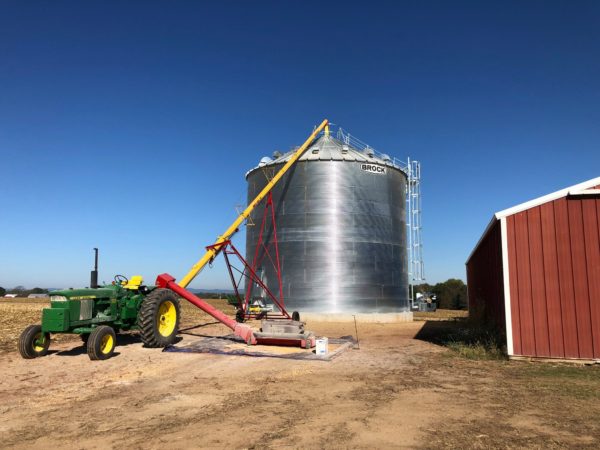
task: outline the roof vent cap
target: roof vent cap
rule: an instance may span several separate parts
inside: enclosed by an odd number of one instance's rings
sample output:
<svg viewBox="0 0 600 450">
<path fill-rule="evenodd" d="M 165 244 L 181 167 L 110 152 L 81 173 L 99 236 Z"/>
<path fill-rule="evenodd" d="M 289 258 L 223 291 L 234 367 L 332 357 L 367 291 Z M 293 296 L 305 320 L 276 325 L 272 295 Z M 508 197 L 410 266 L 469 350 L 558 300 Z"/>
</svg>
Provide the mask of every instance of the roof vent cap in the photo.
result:
<svg viewBox="0 0 600 450">
<path fill-rule="evenodd" d="M 365 153 L 366 153 L 368 157 L 373 158 L 374 156 L 374 149 L 371 148 L 367 146 L 365 149 Z"/>
<path fill-rule="evenodd" d="M 342 154 L 347 154 L 349 150 L 349 146 L 345 144 L 342 147 Z"/>
<path fill-rule="evenodd" d="M 262 167 L 272 162 L 272 160 L 270 157 L 266 156 L 264 157 L 262 157 L 258 165 L 260 167 Z"/>
<path fill-rule="evenodd" d="M 314 154 L 318 154 L 319 152 L 319 147 L 316 146 L 311 148 L 311 153 Z"/>
<path fill-rule="evenodd" d="M 382 154 L 381 157 L 382 160 L 386 162 L 391 162 L 391 158 L 390 156 L 386 154 Z"/>
<path fill-rule="evenodd" d="M 282 155 L 281 151 L 275 150 L 272 155 L 274 159 L 280 158 Z"/>
</svg>

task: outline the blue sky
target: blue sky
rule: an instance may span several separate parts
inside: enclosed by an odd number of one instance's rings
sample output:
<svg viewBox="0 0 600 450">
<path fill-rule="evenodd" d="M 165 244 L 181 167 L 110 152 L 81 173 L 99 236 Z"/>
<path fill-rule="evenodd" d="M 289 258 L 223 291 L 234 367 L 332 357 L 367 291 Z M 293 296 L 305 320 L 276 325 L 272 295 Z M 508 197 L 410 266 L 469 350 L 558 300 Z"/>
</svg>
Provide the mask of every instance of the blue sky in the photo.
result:
<svg viewBox="0 0 600 450">
<path fill-rule="evenodd" d="M 94 247 L 101 247 L 101 280 L 110 281 L 113 273 L 142 274 L 150 281 L 164 271 L 181 278 L 216 236 L 235 218 L 234 205 L 245 202 L 245 172 L 263 156 L 301 143 L 313 126 L 326 117 L 384 153 L 421 160 L 423 173 L 423 215 L 426 274 L 430 283 L 465 276 L 464 263 L 493 212 L 600 175 L 600 2 L 283 2 L 108 2 L 11 2 L 0 4 L 0 286 L 86 286 Z M 192 287 L 230 287 L 221 263 L 199 275 Z M 242 233 L 235 241 L 244 249 Z"/>
</svg>

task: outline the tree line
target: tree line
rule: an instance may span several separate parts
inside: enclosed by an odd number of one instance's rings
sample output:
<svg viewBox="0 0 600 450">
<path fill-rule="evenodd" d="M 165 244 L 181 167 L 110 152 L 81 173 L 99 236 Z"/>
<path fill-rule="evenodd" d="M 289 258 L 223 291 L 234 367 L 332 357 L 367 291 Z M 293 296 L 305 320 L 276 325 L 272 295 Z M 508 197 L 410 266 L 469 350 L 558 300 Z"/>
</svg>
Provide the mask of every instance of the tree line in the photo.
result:
<svg viewBox="0 0 600 450">
<path fill-rule="evenodd" d="M 31 294 L 44 294 L 49 292 L 47 289 L 36 287 L 32 289 L 27 289 L 23 286 L 17 286 L 11 289 L 6 289 L 0 286 L 0 298 L 7 294 L 15 294 L 19 297 L 26 297 Z"/>
<path fill-rule="evenodd" d="M 426 293 L 431 293 L 435 295 L 438 308 L 443 309 L 467 309 L 468 304 L 467 293 L 467 287 L 463 281 L 459 279 L 450 279 L 443 282 L 432 285 L 425 283 L 414 286 L 415 301 L 417 293 L 425 294 Z M 50 292 L 46 289 L 36 287 L 32 289 L 27 289 L 22 286 L 18 286 L 11 289 L 6 289 L 0 286 L 0 297 L 9 294 L 16 294 L 20 297 L 26 297 L 30 294 L 41 294 Z M 208 292 L 200 294 L 204 298 L 228 298 L 227 293 L 222 294 L 213 292 Z"/>
<path fill-rule="evenodd" d="M 439 309 L 468 309 L 467 287 L 463 281 L 459 279 L 448 279 L 446 281 L 432 285 L 425 283 L 414 286 L 414 291 L 415 299 L 416 301 L 416 293 L 433 293 L 436 297 L 436 302 Z"/>
</svg>

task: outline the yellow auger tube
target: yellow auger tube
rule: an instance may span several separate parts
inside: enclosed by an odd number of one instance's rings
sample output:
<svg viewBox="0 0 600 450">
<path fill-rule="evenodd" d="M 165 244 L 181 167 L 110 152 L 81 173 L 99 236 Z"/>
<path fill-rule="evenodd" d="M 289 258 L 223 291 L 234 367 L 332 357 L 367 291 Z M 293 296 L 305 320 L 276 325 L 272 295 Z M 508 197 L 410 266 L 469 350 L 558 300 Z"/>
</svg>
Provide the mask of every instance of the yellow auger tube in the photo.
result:
<svg viewBox="0 0 600 450">
<path fill-rule="evenodd" d="M 223 235 L 219 236 L 213 246 L 207 250 L 205 254 L 179 282 L 179 286 L 185 288 L 220 251 L 219 244 L 229 239 L 238 229 L 241 224 L 247 218 L 258 203 L 262 200 L 289 169 L 302 155 L 320 132 L 327 127 L 329 123 L 326 118 L 313 132 L 301 147 L 300 146 L 289 160 L 277 173 L 224 233 Z"/>
</svg>

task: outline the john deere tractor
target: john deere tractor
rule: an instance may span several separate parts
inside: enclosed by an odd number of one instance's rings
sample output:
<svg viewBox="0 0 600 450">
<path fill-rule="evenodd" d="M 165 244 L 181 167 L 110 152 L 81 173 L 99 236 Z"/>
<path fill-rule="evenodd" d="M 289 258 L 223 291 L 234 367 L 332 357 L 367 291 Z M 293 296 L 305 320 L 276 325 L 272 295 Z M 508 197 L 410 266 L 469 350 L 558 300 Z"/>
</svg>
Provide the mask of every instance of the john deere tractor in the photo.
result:
<svg viewBox="0 0 600 450">
<path fill-rule="evenodd" d="M 91 288 L 85 288 L 54 291 L 50 293 L 50 307 L 43 309 L 41 325 L 30 325 L 22 332 L 17 346 L 23 358 L 30 359 L 46 355 L 50 344 L 50 335 L 56 333 L 68 333 L 80 335 L 91 360 L 105 360 L 113 355 L 116 344 L 116 335 L 119 331 L 138 330 L 145 347 L 165 347 L 175 342 L 180 317 L 179 298 L 173 291 L 144 285 L 142 276 L 134 276 L 129 280 L 121 275 L 115 276 L 113 284 L 97 286 L 97 248 L 96 253 L 96 265 L 91 277 Z"/>
</svg>

